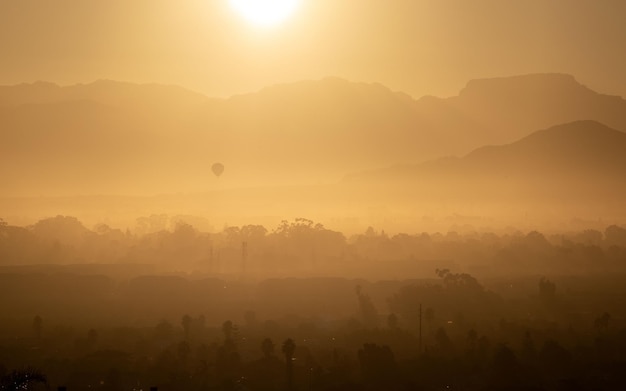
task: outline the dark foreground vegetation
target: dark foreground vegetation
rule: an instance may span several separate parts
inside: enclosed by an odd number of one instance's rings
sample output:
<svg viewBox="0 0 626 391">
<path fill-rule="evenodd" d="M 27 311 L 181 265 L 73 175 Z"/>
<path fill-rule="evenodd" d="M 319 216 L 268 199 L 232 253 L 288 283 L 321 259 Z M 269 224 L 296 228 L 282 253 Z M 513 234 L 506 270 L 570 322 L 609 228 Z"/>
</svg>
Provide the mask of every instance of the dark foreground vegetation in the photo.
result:
<svg viewBox="0 0 626 391">
<path fill-rule="evenodd" d="M 613 225 L 602 232 L 593 230 L 547 235 L 536 232 L 394 235 L 372 230 L 350 238 L 304 219 L 286 222 L 271 233 L 261 226 L 230 227 L 213 234 L 198 232 L 189 224 L 179 224 L 171 231 L 124 232 L 103 226 L 88 230 L 75 218 L 59 217 L 40 221 L 32 227 L 0 226 L 0 389 L 141 390 L 313 390 L 622 390 L 626 355 L 626 229 Z"/>
</svg>

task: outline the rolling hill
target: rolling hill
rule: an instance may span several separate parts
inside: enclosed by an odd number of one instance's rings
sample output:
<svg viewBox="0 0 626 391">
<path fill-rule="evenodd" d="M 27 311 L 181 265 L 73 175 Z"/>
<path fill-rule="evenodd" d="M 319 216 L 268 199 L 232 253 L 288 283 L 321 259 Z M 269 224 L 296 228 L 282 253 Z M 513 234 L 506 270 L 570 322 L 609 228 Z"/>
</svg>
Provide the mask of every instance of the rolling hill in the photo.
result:
<svg viewBox="0 0 626 391">
<path fill-rule="evenodd" d="M 459 201 L 508 203 L 512 205 L 520 202 L 542 204 L 568 204 L 589 205 L 605 202 L 621 204 L 626 185 L 623 180 L 626 176 L 626 133 L 611 128 L 596 121 L 584 120 L 555 126 L 535 132 L 513 143 L 496 146 L 486 146 L 479 148 L 460 158 L 442 158 L 415 165 L 404 165 L 352 175 L 346 178 L 346 183 L 385 189 L 388 194 L 395 191 L 424 200 L 433 198 Z"/>
</svg>

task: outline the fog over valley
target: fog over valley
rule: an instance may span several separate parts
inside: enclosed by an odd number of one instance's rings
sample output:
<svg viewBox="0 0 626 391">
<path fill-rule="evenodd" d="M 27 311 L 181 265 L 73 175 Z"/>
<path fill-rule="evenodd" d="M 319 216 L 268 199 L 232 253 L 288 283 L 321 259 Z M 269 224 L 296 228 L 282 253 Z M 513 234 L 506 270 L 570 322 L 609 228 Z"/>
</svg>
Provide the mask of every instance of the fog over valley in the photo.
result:
<svg viewBox="0 0 626 391">
<path fill-rule="evenodd" d="M 625 389 L 626 352 L 626 3 L 622 0 L 495 1 L 491 0 L 200 0 L 4 1 L 0 4 L 0 391 L 604 391 Z"/>
</svg>

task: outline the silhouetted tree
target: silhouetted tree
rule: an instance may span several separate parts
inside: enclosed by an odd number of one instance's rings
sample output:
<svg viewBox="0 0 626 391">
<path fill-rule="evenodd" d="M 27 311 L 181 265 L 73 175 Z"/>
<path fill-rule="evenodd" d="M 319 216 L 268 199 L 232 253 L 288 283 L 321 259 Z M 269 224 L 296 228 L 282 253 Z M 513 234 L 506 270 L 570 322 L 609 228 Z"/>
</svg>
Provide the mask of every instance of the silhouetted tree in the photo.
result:
<svg viewBox="0 0 626 391">
<path fill-rule="evenodd" d="M 483 335 L 478 340 L 478 352 L 481 359 L 486 360 L 490 349 L 490 342 L 487 336 Z"/>
<path fill-rule="evenodd" d="M 470 329 L 467 334 L 468 351 L 472 354 L 474 354 L 477 348 L 478 339 L 478 335 L 476 331 L 474 329 Z"/>
<path fill-rule="evenodd" d="M 188 363 L 189 356 L 191 352 L 191 348 L 188 342 L 186 341 L 182 341 L 178 344 L 177 351 L 179 360 L 185 365 Z"/>
<path fill-rule="evenodd" d="M 611 317 L 609 313 L 608 312 L 604 312 L 601 316 L 597 317 L 594 321 L 594 327 L 599 331 L 605 331 L 608 329 L 609 323 Z"/>
<path fill-rule="evenodd" d="M 241 359 L 236 346 L 231 339 L 226 339 L 223 345 L 218 348 L 217 351 L 216 370 L 220 379 L 223 383 L 232 383 L 236 377 L 237 378 L 241 368 Z"/>
<path fill-rule="evenodd" d="M 189 315 L 185 314 L 181 319 L 181 323 L 183 328 L 185 340 L 189 340 L 189 337 L 192 324 L 192 319 Z"/>
<path fill-rule="evenodd" d="M 385 385 L 389 385 L 395 378 L 397 374 L 397 366 L 392 350 L 387 346 L 381 346 L 371 343 L 366 343 L 358 352 L 359 361 L 361 368 L 362 376 L 366 383 L 378 386 Z"/>
<path fill-rule="evenodd" d="M 33 320 L 33 324 L 32 325 L 35 335 L 35 336 L 38 341 L 41 339 L 43 327 L 43 319 L 38 315 L 36 315 Z"/>
<path fill-rule="evenodd" d="M 577 235 L 577 238 L 581 243 L 589 245 L 598 246 L 601 244 L 603 236 L 602 232 L 592 229 L 587 229 Z"/>
<path fill-rule="evenodd" d="M 554 302 L 556 294 L 556 285 L 548 279 L 542 277 L 539 282 L 539 295 L 541 302 L 547 305 L 552 305 Z"/>
<path fill-rule="evenodd" d="M 436 274 L 443 280 L 444 287 L 452 289 L 455 288 L 462 288 L 463 291 L 468 292 L 480 292 L 484 290 L 484 289 L 478 282 L 474 277 L 466 273 L 451 273 L 449 269 L 436 269 Z"/>
<path fill-rule="evenodd" d="M 87 337 L 87 346 L 89 350 L 92 350 L 95 346 L 97 342 L 98 336 L 98 334 L 96 330 L 92 328 L 88 330 Z"/>
<path fill-rule="evenodd" d="M 434 313 L 435 315 L 434 309 L 429 307 L 425 309 L 423 316 L 424 320 L 426 323 L 428 327 L 428 333 L 431 334 L 432 332 L 432 324 L 434 320 Z"/>
<path fill-rule="evenodd" d="M 141 217 L 136 219 L 137 225 L 137 231 L 141 234 L 145 234 L 154 233 L 165 230 L 167 228 L 169 217 L 165 214 L 161 214 L 159 215 L 153 214 L 148 217 Z"/>
<path fill-rule="evenodd" d="M 450 339 L 447 334 L 447 333 L 443 327 L 440 327 L 436 332 L 435 336 L 435 340 L 438 348 L 441 352 L 445 353 L 449 353 L 452 346 L 451 340 Z"/>
<path fill-rule="evenodd" d="M 122 374 L 118 368 L 113 367 L 109 369 L 104 380 L 101 384 L 102 384 L 102 389 L 108 391 L 116 391 L 122 389 Z"/>
<path fill-rule="evenodd" d="M 217 351 L 217 357 L 216 368 L 222 381 L 224 384 L 233 382 L 238 375 L 241 369 L 241 359 L 238 351 L 236 342 L 237 328 L 232 321 L 228 320 L 222 324 L 222 331 L 224 335 L 224 341 Z"/>
<path fill-rule="evenodd" d="M 167 340 L 172 338 L 173 334 L 173 327 L 168 321 L 164 320 L 163 320 L 159 322 L 155 328 L 155 333 L 157 338 Z"/>
<path fill-rule="evenodd" d="M 245 312 L 244 317 L 246 326 L 250 328 L 250 327 L 254 327 L 257 323 L 256 313 L 253 311 L 249 310 Z"/>
<path fill-rule="evenodd" d="M 274 344 L 270 338 L 266 338 L 262 341 L 261 348 L 261 349 L 265 358 L 268 359 L 274 354 Z"/>
<path fill-rule="evenodd" d="M 610 246 L 626 246 L 626 229 L 623 228 L 616 225 L 612 225 L 607 227 L 605 231 L 605 237 L 606 243 Z"/>
<path fill-rule="evenodd" d="M 393 313 L 391 313 L 387 318 L 387 325 L 390 329 L 394 330 L 398 328 L 398 320 L 397 316 Z"/>
<path fill-rule="evenodd" d="M 547 371 L 562 371 L 569 367 L 572 359 L 571 353 L 555 340 L 551 339 L 547 339 L 544 343 L 539 353 L 539 359 L 541 363 Z"/>
<path fill-rule="evenodd" d="M 529 331 L 527 330 L 524 334 L 522 342 L 522 351 L 521 358 L 526 362 L 532 362 L 536 359 L 537 353 L 533 340 Z"/>
<path fill-rule="evenodd" d="M 222 325 L 222 331 L 226 340 L 232 339 L 233 338 L 233 334 L 236 328 L 230 320 L 226 320 Z"/>
<path fill-rule="evenodd" d="M 495 372 L 496 378 L 499 383 L 514 384 L 515 382 L 515 377 L 517 366 L 517 359 L 514 352 L 510 348 L 503 344 L 499 344 L 495 351 L 493 359 L 493 368 Z"/>
<path fill-rule="evenodd" d="M 362 289 L 360 285 L 357 285 L 356 290 L 359 306 L 359 310 L 361 317 L 362 322 L 369 327 L 376 327 L 378 324 L 378 313 L 372 302 L 371 298 L 366 294 L 362 293 Z"/>
<path fill-rule="evenodd" d="M 285 356 L 286 363 L 286 367 L 287 385 L 289 391 L 293 390 L 293 357 L 295 350 L 296 345 L 292 339 L 288 338 L 289 339 L 285 340 L 282 346 L 282 351 Z"/>
</svg>

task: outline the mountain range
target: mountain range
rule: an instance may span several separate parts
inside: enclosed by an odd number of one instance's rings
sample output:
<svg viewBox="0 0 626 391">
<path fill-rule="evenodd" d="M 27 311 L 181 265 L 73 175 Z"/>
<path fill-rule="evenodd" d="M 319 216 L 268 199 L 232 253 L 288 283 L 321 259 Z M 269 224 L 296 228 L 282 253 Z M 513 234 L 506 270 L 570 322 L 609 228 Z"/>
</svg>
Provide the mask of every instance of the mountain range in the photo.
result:
<svg viewBox="0 0 626 391">
<path fill-rule="evenodd" d="M 204 191 L 245 186 L 304 185 L 336 182 L 346 174 L 402 164 L 411 165 L 443 156 L 464 155 L 481 146 L 511 143 L 539 129 L 580 120 L 593 120 L 618 130 L 626 130 L 626 101 L 620 97 L 599 94 L 578 83 L 572 76 L 560 74 L 536 74 L 470 81 L 457 97 L 439 98 L 428 96 L 416 99 L 378 84 L 356 83 L 334 78 L 272 86 L 253 93 L 222 99 L 213 99 L 176 86 L 146 85 L 108 81 L 65 87 L 43 82 L 0 87 L 0 176 L 4 180 L 0 196 L 103 194 L 142 195 Z M 211 163 L 223 162 L 227 169 L 218 181 L 210 171 Z M 490 153 L 487 147 L 467 156 L 480 156 Z"/>
<path fill-rule="evenodd" d="M 83 86 L 61 87 L 46 82 L 0 88 L 0 176 L 4 182 L 0 190 L 0 216 L 31 221 L 46 215 L 69 214 L 87 221 L 121 221 L 129 227 L 137 216 L 155 214 L 209 216 L 211 221 L 273 225 L 288 216 L 317 216 L 349 232 L 367 225 L 394 225 L 410 231 L 416 222 L 432 224 L 432 215 L 447 223 L 450 215 L 459 223 L 478 215 L 520 225 L 521 221 L 552 223 L 565 216 L 617 222 L 626 217 L 622 194 L 626 194 L 626 167 L 625 102 L 622 98 L 598 94 L 577 83 L 571 76 L 553 74 L 471 81 L 458 96 L 447 98 L 424 97 L 417 99 L 377 84 L 354 83 L 334 78 L 269 87 L 258 92 L 225 99 L 213 99 L 173 86 L 147 85 L 102 81 Z M 218 180 L 209 169 L 214 161 L 222 161 L 227 169 Z"/>
</svg>

